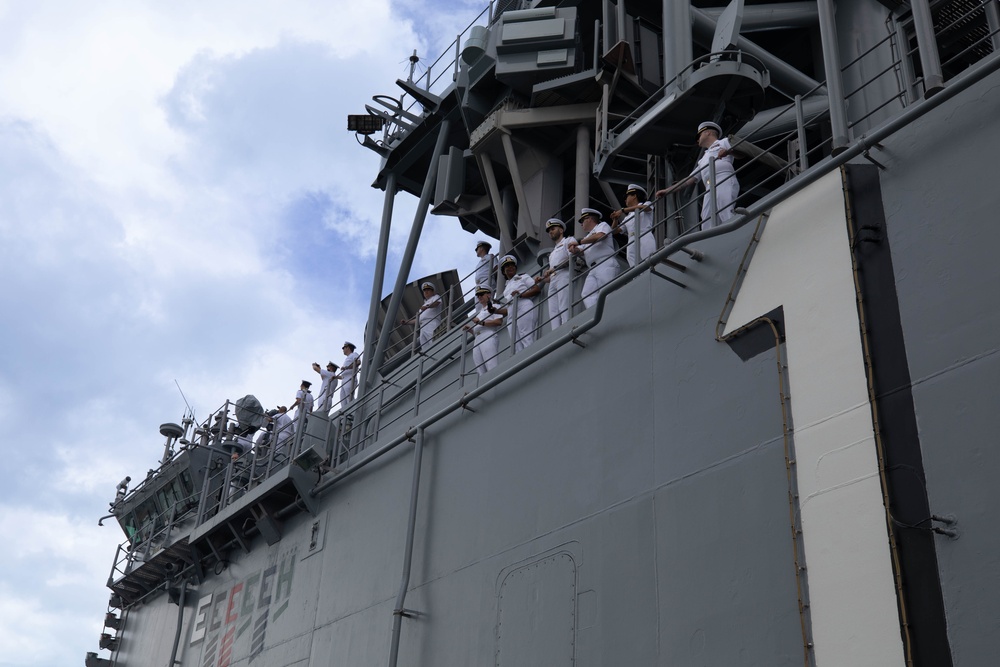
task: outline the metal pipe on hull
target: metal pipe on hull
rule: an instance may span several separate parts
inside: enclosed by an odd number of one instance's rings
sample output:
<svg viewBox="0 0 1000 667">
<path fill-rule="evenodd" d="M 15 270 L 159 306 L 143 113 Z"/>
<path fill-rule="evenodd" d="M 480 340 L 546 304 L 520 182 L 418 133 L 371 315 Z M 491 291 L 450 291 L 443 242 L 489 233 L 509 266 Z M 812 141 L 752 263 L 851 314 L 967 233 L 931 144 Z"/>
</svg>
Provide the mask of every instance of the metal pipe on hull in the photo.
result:
<svg viewBox="0 0 1000 667">
<path fill-rule="evenodd" d="M 407 590 L 409 585 L 412 562 L 413 548 L 420 480 L 424 434 L 424 430 L 421 428 L 416 431 L 414 450 L 413 472 L 404 556 L 403 568 L 400 585 L 393 614 L 393 620 L 388 667 L 397 667 L 398 657 L 402 618 L 406 613 L 404 606 Z"/>
<path fill-rule="evenodd" d="M 177 661 L 176 658 L 179 645 L 183 621 L 186 593 L 189 581 L 189 579 L 185 578 L 179 594 L 178 605 L 179 609 L 175 634 L 169 661 L 167 667 L 174 667 Z"/>
<path fill-rule="evenodd" d="M 436 181 L 437 170 L 433 159 L 442 154 L 450 128 L 450 120 L 444 119 L 441 124 L 434 149 L 431 167 L 428 171 L 402 260 L 375 352 L 369 358 L 369 367 L 364 380 L 365 386 L 371 386 L 383 358 L 396 317 L 410 270 Z"/>
<path fill-rule="evenodd" d="M 372 288 L 369 316 L 365 334 L 364 350 L 371 349 L 377 325 L 377 321 L 384 281 L 385 266 L 387 258 L 389 239 L 396 186 L 396 172 L 390 171 L 387 176 L 378 249 Z M 364 396 L 369 388 L 367 366 L 372 365 L 370 359 L 365 359 L 366 372 L 361 374 L 361 384 L 357 395 Z"/>
</svg>

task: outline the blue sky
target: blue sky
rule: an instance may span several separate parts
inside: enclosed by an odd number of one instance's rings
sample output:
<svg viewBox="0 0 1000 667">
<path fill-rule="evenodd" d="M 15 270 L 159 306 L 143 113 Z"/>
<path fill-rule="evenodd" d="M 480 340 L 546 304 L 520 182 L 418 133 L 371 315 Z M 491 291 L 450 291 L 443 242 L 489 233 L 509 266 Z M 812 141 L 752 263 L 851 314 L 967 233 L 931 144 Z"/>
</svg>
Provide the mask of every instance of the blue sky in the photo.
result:
<svg viewBox="0 0 1000 667">
<path fill-rule="evenodd" d="M 175 379 L 201 418 L 231 398 L 254 392 L 266 406 L 289 402 L 312 361 L 339 360 L 344 339 L 362 343 L 383 195 L 371 187 L 378 156 L 358 146 L 345 121 L 378 93 L 398 94 L 392 81 L 405 77 L 411 50 L 434 59 L 485 4 L 371 0 L 202 0 L 101 0 L 97 2 L 0 0 L 0 401 L 2 460 L 0 498 L 0 647 L 0 667 L 81 665 L 87 651 L 96 651 L 109 591 L 104 587 L 121 533 L 115 524 L 97 527 L 121 477 L 141 477 L 163 452 L 158 424 L 180 419 L 184 406 Z M 474 239 L 449 221 L 427 226 L 411 277 L 455 267 L 464 275 L 475 266 Z M 404 194 L 396 202 L 390 268 L 397 263 L 417 202 Z"/>
</svg>

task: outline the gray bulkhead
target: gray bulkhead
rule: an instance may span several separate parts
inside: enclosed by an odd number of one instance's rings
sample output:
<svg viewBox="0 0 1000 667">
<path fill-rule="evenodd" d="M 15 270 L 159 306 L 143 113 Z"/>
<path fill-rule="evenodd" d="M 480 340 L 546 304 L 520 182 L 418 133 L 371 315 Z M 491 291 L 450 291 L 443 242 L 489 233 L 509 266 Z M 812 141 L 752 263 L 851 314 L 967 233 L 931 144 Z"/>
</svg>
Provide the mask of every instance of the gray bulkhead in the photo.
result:
<svg viewBox="0 0 1000 667">
<path fill-rule="evenodd" d="M 744 661 L 794 665 L 802 656 L 775 358 L 770 351 L 745 362 L 714 337 L 715 326 L 751 229 L 703 243 L 706 259 L 689 273 L 687 290 L 647 274 L 614 295 L 603 325 L 585 338 L 587 348 L 568 345 L 473 403 L 474 412 L 455 413 L 427 431 L 411 588 L 406 604 L 416 617 L 404 619 L 399 664 L 586 665 Z M 260 664 L 385 664 L 401 560 L 412 460 L 409 448 L 400 448 L 327 492 L 317 518 L 300 515 L 287 522 L 283 539 L 269 548 L 257 537 L 249 553 L 234 552 L 228 568 L 189 593 L 183 665 L 217 664 L 227 629 L 251 625 L 233 639 L 231 664 L 251 664 L 253 621 L 266 610 L 257 603 L 242 613 L 247 580 L 276 563 L 295 568 L 287 595 L 272 588 L 271 617 L 284 601 L 289 606 L 268 622 Z M 133 613 L 125 632 L 146 635 L 148 623 L 172 629 L 177 609 L 162 596 Z M 197 601 L 215 593 L 223 601 L 204 609 L 205 638 L 190 644 Z M 323 548 L 308 554 L 313 521 L 322 523 Z M 230 591 L 243 584 L 235 596 L 233 622 L 226 624 Z M 563 581 L 568 590 L 530 584 Z M 537 629 L 561 628 L 557 640 Z M 121 664 L 132 664 L 124 643 Z M 260 599 L 259 580 L 250 592 Z"/>
</svg>

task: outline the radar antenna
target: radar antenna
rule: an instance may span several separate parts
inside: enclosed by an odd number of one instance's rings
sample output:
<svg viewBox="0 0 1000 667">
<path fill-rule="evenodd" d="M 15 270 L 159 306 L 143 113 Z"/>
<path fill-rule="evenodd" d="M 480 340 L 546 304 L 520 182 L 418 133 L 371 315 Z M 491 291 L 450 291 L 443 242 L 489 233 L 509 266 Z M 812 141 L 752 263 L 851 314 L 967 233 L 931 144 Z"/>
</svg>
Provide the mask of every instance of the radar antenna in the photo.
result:
<svg viewBox="0 0 1000 667">
<path fill-rule="evenodd" d="M 412 83 L 414 80 L 414 75 L 417 67 L 420 62 L 420 58 L 417 54 L 416 48 L 414 49 L 412 55 L 408 58 L 409 66 L 409 70 L 408 81 Z M 421 65 L 421 74 L 427 69 Z"/>
<path fill-rule="evenodd" d="M 194 419 L 194 409 L 190 405 L 187 400 L 176 378 L 174 381 L 183 400 L 186 406 L 186 410 L 183 416 L 184 419 L 190 419 L 193 423 Z"/>
</svg>

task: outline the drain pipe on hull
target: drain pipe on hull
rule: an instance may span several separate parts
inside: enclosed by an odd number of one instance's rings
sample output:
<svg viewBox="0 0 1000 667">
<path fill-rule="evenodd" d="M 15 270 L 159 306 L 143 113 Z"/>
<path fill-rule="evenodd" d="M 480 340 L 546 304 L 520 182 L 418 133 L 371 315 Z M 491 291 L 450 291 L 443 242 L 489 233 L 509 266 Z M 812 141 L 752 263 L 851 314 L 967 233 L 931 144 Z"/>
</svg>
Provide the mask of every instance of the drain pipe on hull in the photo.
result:
<svg viewBox="0 0 1000 667">
<path fill-rule="evenodd" d="M 183 622 L 186 595 L 189 579 L 185 577 L 180 591 L 178 601 L 178 608 L 179 606 L 175 635 L 169 661 L 167 667 L 174 667 L 178 650 Z"/>
<path fill-rule="evenodd" d="M 404 607 L 406 595 L 410 579 L 417 508 L 421 470 L 424 428 L 417 428 L 415 438 L 412 483 L 403 564 L 403 571 L 394 609 L 391 640 L 388 667 L 397 667 L 402 617 L 415 615 Z"/>
</svg>

